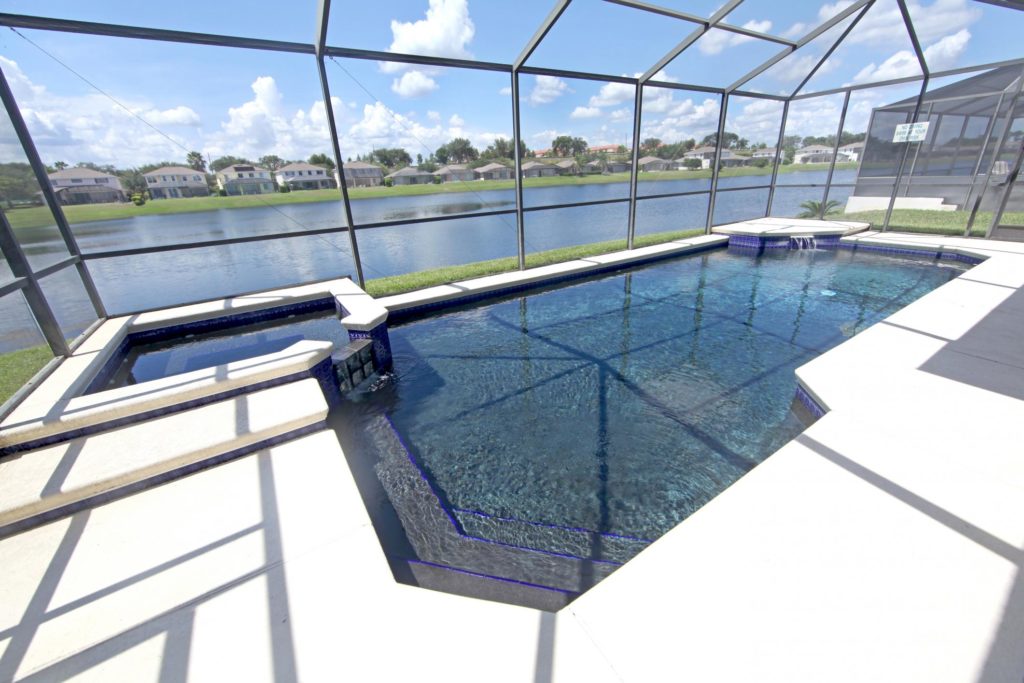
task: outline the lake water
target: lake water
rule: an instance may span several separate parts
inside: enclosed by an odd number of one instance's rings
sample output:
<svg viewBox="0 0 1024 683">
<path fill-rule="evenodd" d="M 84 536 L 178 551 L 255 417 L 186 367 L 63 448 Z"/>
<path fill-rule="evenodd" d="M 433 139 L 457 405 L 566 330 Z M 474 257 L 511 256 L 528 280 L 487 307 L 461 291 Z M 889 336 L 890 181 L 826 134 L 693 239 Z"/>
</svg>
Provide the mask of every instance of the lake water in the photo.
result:
<svg viewBox="0 0 1024 683">
<path fill-rule="evenodd" d="M 111 315 L 355 273 L 346 233 L 318 235 L 89 261 L 88 268 Z M 83 252 L 88 253 L 338 226 L 344 224 L 341 202 L 313 203 L 155 216 L 74 224 L 72 228 Z M 515 215 L 510 214 L 357 230 L 365 277 L 372 278 L 516 255 Z M 529 211 L 525 218 L 527 252 L 626 237 L 628 202 L 568 209 Z M 514 190 L 494 190 L 352 201 L 353 216 L 357 224 L 514 209 Z M 637 204 L 637 235 L 705 226 L 707 195 L 644 200 Z M 69 337 L 89 323 L 89 306 L 80 282 L 71 270 L 48 278 L 47 295 Z M 628 197 L 628 183 L 528 188 L 524 194 L 525 207 Z M 822 188 L 785 188 L 784 184 L 825 184 L 825 170 L 780 174 L 772 215 L 795 216 L 802 201 L 821 198 Z M 761 189 L 718 193 L 714 223 L 723 223 L 763 216 L 769 190 Z M 28 257 L 37 265 L 58 261 L 67 255 L 54 228 L 18 230 Z M 7 305 L 0 328 L 0 351 L 22 346 L 27 342 L 11 332 L 30 323 L 21 307 Z M 640 182 L 638 195 L 708 190 L 708 179 Z M 769 183 L 770 175 L 720 178 L 719 189 Z M 853 184 L 857 172 L 845 170 L 836 171 L 833 183 Z M 852 187 L 835 187 L 830 196 L 844 203 Z"/>
</svg>

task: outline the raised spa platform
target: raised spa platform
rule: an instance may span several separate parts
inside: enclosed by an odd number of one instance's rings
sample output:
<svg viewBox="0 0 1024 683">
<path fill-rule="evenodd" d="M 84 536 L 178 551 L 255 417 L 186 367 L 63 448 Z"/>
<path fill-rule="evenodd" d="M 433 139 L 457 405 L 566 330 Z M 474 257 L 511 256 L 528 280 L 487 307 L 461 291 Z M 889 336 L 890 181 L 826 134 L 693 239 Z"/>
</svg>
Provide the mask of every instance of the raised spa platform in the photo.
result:
<svg viewBox="0 0 1024 683">
<path fill-rule="evenodd" d="M 862 222 L 789 218 L 763 218 L 715 227 L 711 231 L 716 234 L 728 236 L 728 246 L 732 248 L 760 251 L 768 249 L 796 249 L 838 247 L 842 237 L 866 230 L 870 224 Z"/>
</svg>

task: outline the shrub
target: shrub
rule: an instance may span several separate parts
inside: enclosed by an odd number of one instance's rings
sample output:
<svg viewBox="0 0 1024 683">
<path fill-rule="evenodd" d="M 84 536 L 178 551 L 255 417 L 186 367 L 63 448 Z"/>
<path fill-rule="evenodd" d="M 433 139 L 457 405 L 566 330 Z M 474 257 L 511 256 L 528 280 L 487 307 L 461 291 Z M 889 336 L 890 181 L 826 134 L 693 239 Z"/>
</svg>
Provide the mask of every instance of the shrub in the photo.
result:
<svg viewBox="0 0 1024 683">
<path fill-rule="evenodd" d="M 684 159 L 683 163 L 684 167 L 690 170 L 698 170 L 702 168 L 702 160 L 698 159 L 691 158 L 689 159 Z"/>
<path fill-rule="evenodd" d="M 139 192 L 131 194 L 131 200 L 134 205 L 139 206 L 143 206 L 146 202 L 146 198 L 144 194 Z"/>
<path fill-rule="evenodd" d="M 220 189 L 217 191 L 217 195 L 222 197 L 227 196 L 227 193 L 225 189 Z"/>
<path fill-rule="evenodd" d="M 758 168 L 763 168 L 768 167 L 770 163 L 769 159 L 765 158 L 756 158 L 751 161 L 751 165 Z"/>
<path fill-rule="evenodd" d="M 393 179 L 389 178 L 384 178 L 384 186 L 388 187 L 392 187 L 393 185 Z"/>
<path fill-rule="evenodd" d="M 284 183 L 279 186 L 279 190 L 277 190 L 281 193 L 288 193 L 292 191 L 292 188 L 286 183 Z"/>
</svg>

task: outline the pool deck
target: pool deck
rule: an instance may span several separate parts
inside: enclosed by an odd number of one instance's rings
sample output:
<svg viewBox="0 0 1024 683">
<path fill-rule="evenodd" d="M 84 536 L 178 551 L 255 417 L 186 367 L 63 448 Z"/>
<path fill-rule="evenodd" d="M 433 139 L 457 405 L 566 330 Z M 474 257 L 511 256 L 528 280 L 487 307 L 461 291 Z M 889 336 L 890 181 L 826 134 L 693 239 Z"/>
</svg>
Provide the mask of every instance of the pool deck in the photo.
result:
<svg viewBox="0 0 1024 683">
<path fill-rule="evenodd" d="M 427 591 L 394 582 L 336 437 L 326 430 L 0 540 L 0 680 L 109 680 L 729 681 L 1022 681 L 1024 664 L 1024 244 L 868 231 L 844 239 L 864 246 L 953 250 L 988 260 L 798 370 L 799 381 L 829 412 L 822 419 L 592 590 L 556 614 Z"/>
</svg>

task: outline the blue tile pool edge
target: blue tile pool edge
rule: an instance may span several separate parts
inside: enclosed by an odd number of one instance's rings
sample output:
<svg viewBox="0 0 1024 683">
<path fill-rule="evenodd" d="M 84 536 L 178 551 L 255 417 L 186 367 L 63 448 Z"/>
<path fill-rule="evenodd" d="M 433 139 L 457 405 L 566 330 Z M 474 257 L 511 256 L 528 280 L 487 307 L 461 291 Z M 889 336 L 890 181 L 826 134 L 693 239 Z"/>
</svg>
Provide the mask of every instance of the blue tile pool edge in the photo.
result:
<svg viewBox="0 0 1024 683">
<path fill-rule="evenodd" d="M 658 254 L 626 262 L 610 264 L 583 271 L 561 274 L 540 280 L 505 286 L 483 292 L 469 293 L 437 301 L 389 310 L 389 323 L 395 323 L 420 316 L 426 313 L 459 306 L 530 290 L 543 288 L 563 283 L 611 273 L 670 259 L 683 257 L 727 247 L 726 241 L 691 246 L 685 250 Z"/>
<path fill-rule="evenodd" d="M 436 489 L 430 478 L 420 465 L 391 419 L 390 416 L 384 415 L 385 420 L 409 461 L 425 483 L 440 508 L 448 518 L 454 530 L 461 536 L 470 540 L 551 556 L 599 564 L 605 564 L 613 566 L 622 566 L 622 562 L 583 557 L 566 553 L 545 550 L 502 542 L 473 535 L 465 531 L 455 516 L 454 509 L 449 507 Z M 537 523 L 538 525 L 556 529 L 563 529 L 571 531 L 580 531 L 569 527 Z M 497 519 L 501 518 L 472 510 L 473 514 Z M 600 531 L 582 530 L 599 535 L 604 535 Z"/>
</svg>

